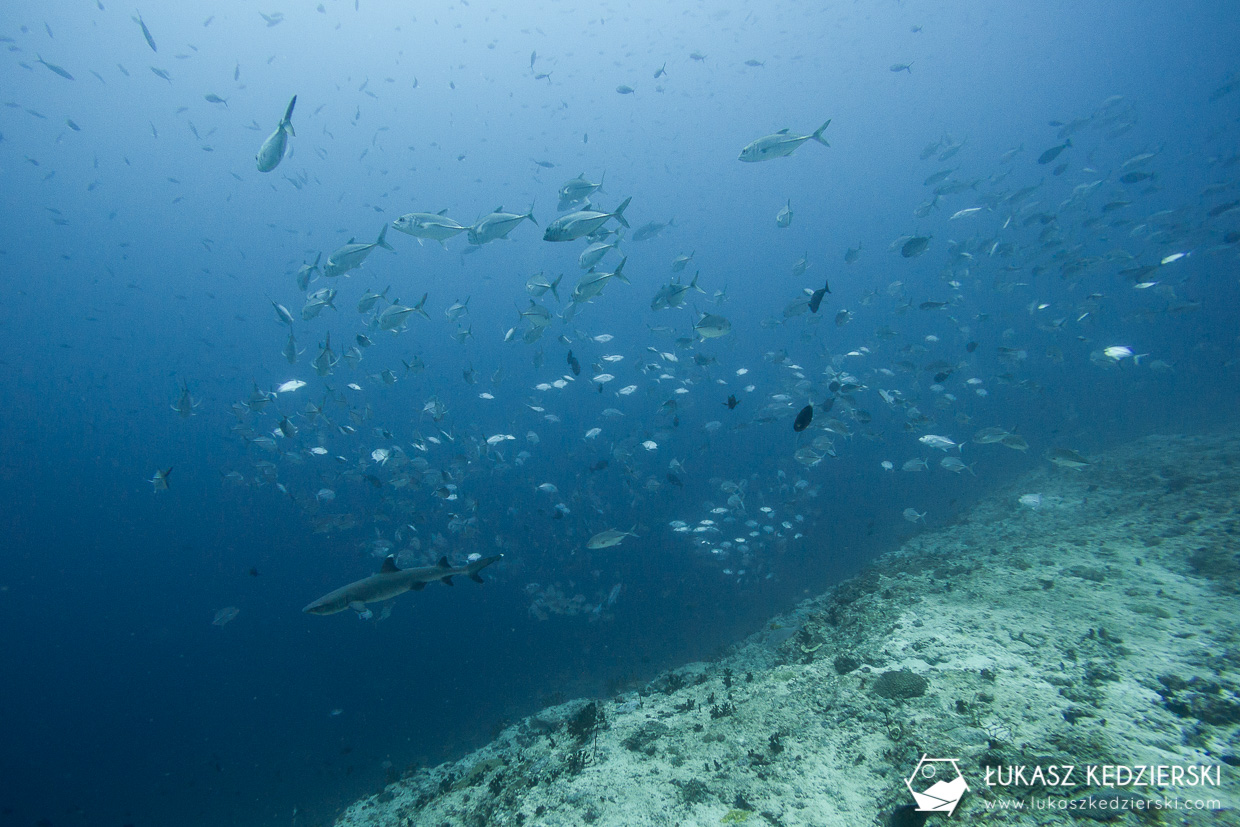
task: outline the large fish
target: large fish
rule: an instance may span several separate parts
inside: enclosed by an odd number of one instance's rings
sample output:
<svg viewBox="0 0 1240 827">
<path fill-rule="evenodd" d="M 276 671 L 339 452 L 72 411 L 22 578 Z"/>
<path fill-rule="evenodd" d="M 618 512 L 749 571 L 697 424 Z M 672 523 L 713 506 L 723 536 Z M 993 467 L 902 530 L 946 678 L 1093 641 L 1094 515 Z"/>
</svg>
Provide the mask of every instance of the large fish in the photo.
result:
<svg viewBox="0 0 1240 827">
<path fill-rule="evenodd" d="M 811 135 L 798 136 L 789 134 L 787 127 L 774 134 L 757 139 L 743 148 L 738 159 L 743 162 L 758 162 L 791 155 L 801 144 L 809 140 L 813 140 L 825 146 L 830 144 L 821 136 L 831 121 L 829 119 Z"/>
<path fill-rule="evenodd" d="M 331 254 L 322 270 L 324 277 L 333 278 L 344 274 L 360 266 L 375 247 L 382 247 L 390 251 L 394 249 L 386 240 L 388 225 L 384 224 L 376 241 L 368 244 L 358 243 L 351 241 Z"/>
<path fill-rule="evenodd" d="M 483 582 L 478 573 L 481 569 L 501 559 L 504 555 L 498 554 L 480 558 L 459 567 L 451 566 L 446 557 L 441 557 L 436 565 L 401 570 L 397 567 L 394 554 L 386 557 L 379 573 L 350 583 L 327 594 L 306 606 L 302 612 L 323 615 L 334 614 L 351 607 L 360 613 L 364 612 L 366 603 L 387 600 L 409 591 L 420 591 L 427 583 L 437 581 L 453 586 L 451 578 L 462 574 L 477 582 Z"/>
<path fill-rule="evenodd" d="M 505 213 L 502 206 L 498 207 L 491 213 L 481 218 L 472 226 L 468 228 L 467 236 L 470 244 L 479 245 L 498 239 L 505 239 L 510 231 L 527 218 L 537 226 L 539 222 L 532 216 L 533 203 L 529 210 L 526 214 Z"/>
<path fill-rule="evenodd" d="M 296 136 L 290 121 L 297 99 L 295 94 L 288 105 L 285 113 L 276 129 L 263 143 L 256 157 L 257 168 L 261 172 L 272 172 L 282 160 L 286 152 L 288 135 Z"/>
<path fill-rule="evenodd" d="M 583 210 L 574 212 L 556 219 L 547 228 L 544 235 L 544 241 L 557 242 L 570 241 L 589 235 L 599 229 L 609 218 L 615 218 L 619 224 L 627 228 L 630 226 L 622 214 L 631 201 L 631 197 L 626 199 L 611 213 L 594 210 Z"/>
<path fill-rule="evenodd" d="M 467 230 L 468 228 L 447 217 L 445 209 L 437 213 L 411 213 L 403 215 L 393 221 L 391 226 L 396 230 L 421 239 L 430 239 L 442 243 L 447 239 Z"/>
</svg>

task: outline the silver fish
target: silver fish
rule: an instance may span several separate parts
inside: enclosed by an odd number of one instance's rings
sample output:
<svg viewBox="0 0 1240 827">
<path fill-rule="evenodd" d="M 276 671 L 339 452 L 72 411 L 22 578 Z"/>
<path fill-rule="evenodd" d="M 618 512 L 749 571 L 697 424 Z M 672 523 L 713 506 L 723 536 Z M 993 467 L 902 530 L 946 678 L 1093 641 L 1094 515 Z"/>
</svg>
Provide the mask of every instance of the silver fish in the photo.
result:
<svg viewBox="0 0 1240 827">
<path fill-rule="evenodd" d="M 810 135 L 797 136 L 789 134 L 787 127 L 774 134 L 757 139 L 743 148 L 738 159 L 743 162 L 759 162 L 790 155 L 802 144 L 809 140 L 813 140 L 825 146 L 830 146 L 821 135 L 831 122 L 829 118 L 823 125 Z"/>
<path fill-rule="evenodd" d="M 273 171 L 282 160 L 286 152 L 288 135 L 296 136 L 290 121 L 297 99 L 295 94 L 290 101 L 285 112 L 276 129 L 263 143 L 256 157 L 257 170 L 264 173 Z"/>
</svg>

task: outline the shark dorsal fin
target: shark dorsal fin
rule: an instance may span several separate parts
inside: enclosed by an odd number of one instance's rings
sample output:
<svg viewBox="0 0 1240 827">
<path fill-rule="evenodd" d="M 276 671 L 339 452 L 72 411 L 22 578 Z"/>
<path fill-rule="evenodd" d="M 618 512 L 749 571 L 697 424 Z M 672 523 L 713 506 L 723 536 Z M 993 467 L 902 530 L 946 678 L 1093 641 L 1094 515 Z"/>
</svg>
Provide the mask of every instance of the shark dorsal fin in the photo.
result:
<svg viewBox="0 0 1240 827">
<path fill-rule="evenodd" d="M 381 569 L 381 573 L 394 573 L 400 571 L 396 564 L 395 555 L 388 555 L 384 560 Z"/>
<path fill-rule="evenodd" d="M 442 216 L 446 215 L 447 211 L 448 213 L 448 208 L 444 208 L 437 213 L 437 215 Z"/>
<path fill-rule="evenodd" d="M 437 567 L 442 569 L 445 568 L 452 568 L 446 556 L 441 556 L 437 563 Z"/>
</svg>

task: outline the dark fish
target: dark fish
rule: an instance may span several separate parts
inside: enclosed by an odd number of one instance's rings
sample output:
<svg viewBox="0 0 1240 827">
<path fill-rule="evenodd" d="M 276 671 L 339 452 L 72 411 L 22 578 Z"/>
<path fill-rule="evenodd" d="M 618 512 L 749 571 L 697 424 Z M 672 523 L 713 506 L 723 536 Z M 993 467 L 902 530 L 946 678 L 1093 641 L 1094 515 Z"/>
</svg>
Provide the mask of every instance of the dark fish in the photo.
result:
<svg viewBox="0 0 1240 827">
<path fill-rule="evenodd" d="M 621 85 L 616 87 L 616 92 L 622 95 L 630 94 L 634 94 L 634 89 L 626 85 Z"/>
<path fill-rule="evenodd" d="M 929 241 L 931 240 L 931 236 L 915 236 L 904 243 L 901 249 L 902 256 L 906 258 L 911 258 L 920 255 L 927 249 Z"/>
<path fill-rule="evenodd" d="M 809 426 L 813 418 L 813 405 L 806 405 L 798 414 L 793 424 L 793 428 L 795 432 L 802 432 Z"/>
<path fill-rule="evenodd" d="M 835 397 L 829 397 L 828 399 L 819 405 L 819 411 L 824 414 L 829 412 L 833 407 L 835 401 Z"/>
<path fill-rule="evenodd" d="M 575 376 L 580 375 L 581 369 L 580 363 L 570 350 L 567 356 L 567 363 L 570 367 L 574 375 Z"/>
<path fill-rule="evenodd" d="M 1131 172 L 1121 176 L 1120 181 L 1125 184 L 1132 184 L 1153 178 L 1155 176 L 1151 173 L 1137 171 L 1135 172 Z"/>
<path fill-rule="evenodd" d="M 1240 206 L 1240 201 L 1233 201 L 1223 204 L 1221 204 L 1211 209 L 1208 213 L 1208 217 L 1216 217 L 1232 210 Z"/>
<path fill-rule="evenodd" d="M 809 308 L 812 313 L 817 313 L 825 294 L 830 293 L 829 286 L 829 281 L 823 285 L 824 287 L 814 291 L 809 302 Z"/>
<path fill-rule="evenodd" d="M 729 395 L 729 396 L 724 404 L 728 407 L 729 410 L 733 410 L 739 403 L 739 401 L 735 395 Z"/>
<path fill-rule="evenodd" d="M 966 346 L 966 352 L 973 353 L 977 349 L 978 343 L 975 341 L 970 341 Z"/>
<path fill-rule="evenodd" d="M 591 472 L 595 472 L 603 470 L 607 468 L 609 463 L 608 459 L 601 459 L 592 464 L 589 469 Z"/>
<path fill-rule="evenodd" d="M 154 40 L 149 30 L 141 17 L 139 12 L 138 16 L 134 19 L 140 27 L 145 40 L 154 53 L 158 51 Z"/>
<path fill-rule="evenodd" d="M 67 71 L 58 65 L 47 62 L 38 55 L 36 55 L 36 61 L 44 66 L 54 73 L 70 81 L 74 80 L 74 77 Z"/>
<path fill-rule="evenodd" d="M 1043 165 L 1048 164 L 1055 160 L 1063 150 L 1072 146 L 1069 138 L 1063 144 L 1052 147 L 1044 151 L 1037 160 L 1038 164 Z"/>
<path fill-rule="evenodd" d="M 948 302 L 944 301 L 926 301 L 919 304 L 919 309 L 924 310 L 941 309 L 948 306 Z"/>
</svg>

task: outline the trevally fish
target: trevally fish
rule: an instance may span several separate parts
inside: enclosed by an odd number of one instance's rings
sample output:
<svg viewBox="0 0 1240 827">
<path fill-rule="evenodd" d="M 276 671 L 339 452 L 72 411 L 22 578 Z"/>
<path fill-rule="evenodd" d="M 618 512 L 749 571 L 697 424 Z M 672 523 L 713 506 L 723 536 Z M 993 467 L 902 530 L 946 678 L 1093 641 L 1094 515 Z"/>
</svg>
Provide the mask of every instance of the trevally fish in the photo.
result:
<svg viewBox="0 0 1240 827">
<path fill-rule="evenodd" d="M 526 214 L 505 213 L 502 206 L 497 207 L 493 212 L 481 218 L 472 226 L 468 228 L 467 236 L 470 244 L 479 245 L 495 240 L 507 238 L 508 233 L 527 218 L 538 227 L 538 223 L 532 213 L 533 205 L 532 203 Z"/>
<path fill-rule="evenodd" d="M 625 228 L 630 226 L 622 214 L 632 199 L 628 197 L 611 213 L 592 210 L 583 210 L 574 212 L 556 219 L 547 226 L 544 236 L 544 241 L 557 242 L 570 241 L 591 234 L 600 228 L 609 218 L 614 218 Z"/>
<path fill-rule="evenodd" d="M 684 305 L 686 293 L 691 289 L 695 289 L 699 292 L 706 293 L 697 284 L 700 271 L 694 275 L 690 283 L 682 284 L 678 280 L 663 286 L 656 294 L 651 303 L 651 310 L 678 308 Z"/>
<path fill-rule="evenodd" d="M 295 94 L 290 101 L 285 112 L 276 129 L 263 143 L 256 157 L 257 168 L 261 172 L 272 172 L 282 160 L 286 152 L 288 135 L 296 136 L 291 123 L 291 119 L 297 99 Z"/>
<path fill-rule="evenodd" d="M 323 275 L 330 278 L 342 275 L 360 266 L 375 247 L 379 246 L 390 251 L 394 251 L 393 247 L 386 242 L 386 232 L 389 226 L 384 224 L 376 241 L 368 244 L 355 243 L 351 241 L 331 254 L 322 270 Z"/>
<path fill-rule="evenodd" d="M 446 216 L 447 209 L 435 214 L 425 213 L 409 213 L 401 216 L 392 222 L 392 228 L 420 239 L 427 239 L 434 240 L 442 244 L 445 240 L 469 229 Z"/>
<path fill-rule="evenodd" d="M 823 125 L 810 135 L 797 136 L 789 134 L 789 129 L 785 128 L 774 134 L 757 139 L 743 148 L 738 159 L 743 162 L 758 162 L 791 155 L 801 144 L 811 139 L 825 146 L 830 144 L 821 136 L 831 122 L 829 118 Z"/>
<path fill-rule="evenodd" d="M 584 171 L 576 178 L 568 181 L 563 184 L 558 193 L 560 199 L 558 207 L 560 211 L 566 210 L 588 198 L 592 194 L 601 190 L 605 176 L 605 171 L 599 183 L 595 184 L 584 178 Z"/>
</svg>

